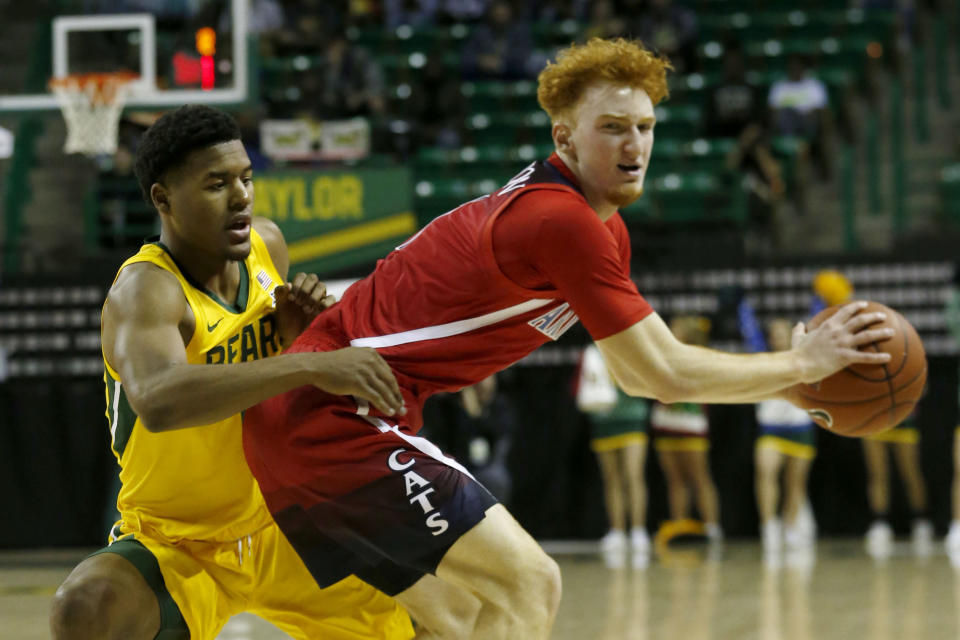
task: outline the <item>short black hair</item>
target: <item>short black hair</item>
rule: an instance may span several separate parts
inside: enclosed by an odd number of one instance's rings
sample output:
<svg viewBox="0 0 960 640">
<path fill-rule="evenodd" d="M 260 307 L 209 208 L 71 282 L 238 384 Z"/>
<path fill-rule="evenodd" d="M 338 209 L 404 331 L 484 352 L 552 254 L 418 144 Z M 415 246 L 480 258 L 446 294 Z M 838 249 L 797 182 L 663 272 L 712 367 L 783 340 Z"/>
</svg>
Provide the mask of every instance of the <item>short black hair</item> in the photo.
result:
<svg viewBox="0 0 960 640">
<path fill-rule="evenodd" d="M 134 168 L 143 196 L 148 204 L 152 204 L 150 190 L 153 184 L 161 179 L 165 172 L 181 163 L 192 151 L 225 142 L 242 139 L 240 129 L 233 117 L 218 109 L 203 105 L 185 105 L 160 117 L 145 133 L 138 148 Z"/>
</svg>

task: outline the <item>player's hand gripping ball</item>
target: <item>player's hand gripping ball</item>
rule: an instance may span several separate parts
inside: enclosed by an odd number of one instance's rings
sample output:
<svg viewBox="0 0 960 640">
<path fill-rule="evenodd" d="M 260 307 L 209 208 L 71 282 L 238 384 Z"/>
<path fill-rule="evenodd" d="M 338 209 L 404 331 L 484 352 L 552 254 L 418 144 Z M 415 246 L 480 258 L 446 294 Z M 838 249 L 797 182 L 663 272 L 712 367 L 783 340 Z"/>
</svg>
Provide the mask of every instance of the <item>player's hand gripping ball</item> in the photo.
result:
<svg viewBox="0 0 960 640">
<path fill-rule="evenodd" d="M 893 428 L 912 412 L 923 391 L 927 375 L 927 361 L 922 343 L 915 329 L 896 311 L 878 303 L 871 302 L 860 313 L 881 311 L 886 313 L 886 320 L 868 327 L 874 329 L 889 327 L 895 331 L 891 338 L 860 347 L 891 354 L 890 361 L 882 365 L 853 364 L 817 383 L 796 385 L 790 395 L 793 402 L 806 410 L 818 425 L 839 435 L 859 437 Z M 837 305 L 819 312 L 807 325 L 808 330 L 814 329 L 843 306 Z"/>
</svg>

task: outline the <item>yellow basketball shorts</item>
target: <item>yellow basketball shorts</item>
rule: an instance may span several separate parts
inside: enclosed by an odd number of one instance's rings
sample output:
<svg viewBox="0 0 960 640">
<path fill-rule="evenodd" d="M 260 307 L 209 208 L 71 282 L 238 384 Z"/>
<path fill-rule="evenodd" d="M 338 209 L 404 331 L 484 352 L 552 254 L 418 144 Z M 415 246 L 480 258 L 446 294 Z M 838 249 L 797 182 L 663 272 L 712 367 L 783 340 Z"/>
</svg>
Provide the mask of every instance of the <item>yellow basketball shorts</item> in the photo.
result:
<svg viewBox="0 0 960 640">
<path fill-rule="evenodd" d="M 409 616 L 395 600 L 355 577 L 350 576 L 322 590 L 274 523 L 251 535 L 229 543 L 182 541 L 174 545 L 155 540 L 140 533 L 124 533 L 121 524 L 113 529 L 119 536 L 98 553 L 114 552 L 129 558 L 158 595 L 162 614 L 160 638 L 188 638 L 192 640 L 213 640 L 231 616 L 247 611 L 264 618 L 294 638 L 306 640 L 406 640 L 414 636 Z M 189 630 L 189 637 L 177 632 L 184 624 Z"/>
<path fill-rule="evenodd" d="M 899 425 L 891 429 L 866 436 L 864 439 L 881 442 L 911 444 L 919 444 L 920 436 L 919 430 L 913 427 Z"/>
</svg>

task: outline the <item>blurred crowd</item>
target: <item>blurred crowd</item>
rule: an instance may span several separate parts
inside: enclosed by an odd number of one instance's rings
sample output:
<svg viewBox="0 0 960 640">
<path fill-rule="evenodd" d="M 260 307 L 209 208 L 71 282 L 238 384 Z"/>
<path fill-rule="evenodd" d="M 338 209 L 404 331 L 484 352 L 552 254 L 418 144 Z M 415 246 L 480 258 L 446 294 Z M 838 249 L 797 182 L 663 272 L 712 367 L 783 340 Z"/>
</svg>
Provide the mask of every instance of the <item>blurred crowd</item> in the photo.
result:
<svg viewBox="0 0 960 640">
<path fill-rule="evenodd" d="M 673 62 L 675 86 L 685 78 L 704 74 L 704 38 L 695 3 L 666 0 L 550 0 L 536 3 L 494 0 L 250 0 L 249 30 L 256 38 L 261 63 L 260 96 L 236 113 L 255 169 L 262 170 L 285 163 L 266 153 L 260 126 L 264 120 L 304 119 L 316 122 L 364 119 L 369 125 L 370 153 L 382 162 L 413 160 L 420 149 L 456 150 L 483 143 L 483 137 L 469 128 L 476 111 L 465 85 L 532 81 L 561 46 L 593 36 L 637 38 Z M 783 212 L 786 208 L 801 218 L 809 210 L 810 184 L 833 181 L 838 140 L 855 138 L 844 98 L 833 97 L 813 57 L 788 54 L 785 72 L 773 79 L 768 73 L 761 82 L 755 60 L 733 36 L 721 45 L 722 67 L 712 67 L 702 95 L 702 122 L 680 141 L 690 143 L 698 137 L 734 142 L 726 156 L 709 170 L 730 187 L 742 184 L 747 195 L 747 243 L 765 254 L 784 246 Z M 227 1 L 85 0 L 93 11 L 148 11 L 157 16 L 158 27 L 188 35 L 201 25 L 216 24 L 223 43 L 232 24 Z M 126 177 L 143 123 L 124 122 L 118 157 L 103 161 L 103 168 L 115 177 Z M 912 2 L 853 1 L 851 7 L 900 10 L 900 28 L 908 32 L 912 24 Z M 686 93 L 664 103 L 670 109 L 684 104 Z M 194 43 L 183 34 L 179 53 L 190 51 Z M 327 164 L 315 159 L 298 164 Z M 504 157 L 503 169 L 514 168 Z M 423 50 L 408 45 L 422 42 Z"/>
</svg>

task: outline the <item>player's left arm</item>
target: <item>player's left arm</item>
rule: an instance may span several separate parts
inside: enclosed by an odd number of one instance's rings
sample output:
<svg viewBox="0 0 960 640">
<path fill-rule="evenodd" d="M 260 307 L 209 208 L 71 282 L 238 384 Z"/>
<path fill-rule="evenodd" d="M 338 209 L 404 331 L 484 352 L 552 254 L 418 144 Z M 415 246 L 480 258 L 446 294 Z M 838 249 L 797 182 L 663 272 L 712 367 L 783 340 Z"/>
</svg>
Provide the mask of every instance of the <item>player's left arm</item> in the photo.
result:
<svg viewBox="0 0 960 640">
<path fill-rule="evenodd" d="M 629 276 L 629 253 L 624 244 L 628 241 L 622 222 L 615 218 L 604 226 L 593 211 L 558 207 L 548 219 L 542 219 L 535 242 L 528 247 L 538 272 L 543 273 L 573 308 L 595 340 L 616 382 L 630 395 L 656 398 L 664 402 L 751 403 L 771 396 L 800 382 L 815 382 L 852 363 L 883 363 L 889 355 L 857 351 L 858 346 L 888 337 L 884 331 L 866 328 L 882 318 L 875 313 L 854 315 L 864 306 L 861 302 L 851 304 L 815 330 L 795 337 L 793 349 L 774 353 L 733 354 L 681 343 L 641 296 Z"/>
<path fill-rule="evenodd" d="M 335 297 L 326 294 L 326 287 L 316 274 L 298 273 L 291 282 L 287 280 L 289 271 L 289 256 L 288 249 L 281 231 L 274 222 L 266 218 L 256 217 L 252 224 L 263 240 L 278 273 L 284 281 L 275 291 L 278 331 L 284 348 L 290 345 L 318 314 L 335 303 Z"/>
<path fill-rule="evenodd" d="M 876 313 L 858 313 L 867 303 L 855 302 L 846 306 L 826 323 L 806 334 L 799 328 L 791 350 L 766 353 L 734 354 L 682 343 L 677 339 L 659 316 L 654 313 L 620 332 L 597 341 L 611 372 L 624 391 L 631 395 L 650 396 L 668 403 L 680 401 L 711 403 L 752 403 L 776 396 L 789 399 L 790 388 L 801 382 L 814 383 L 852 363 L 881 364 L 889 359 L 889 354 L 859 351 L 857 347 L 890 337 L 888 330 L 867 328 L 881 319 Z"/>
</svg>

